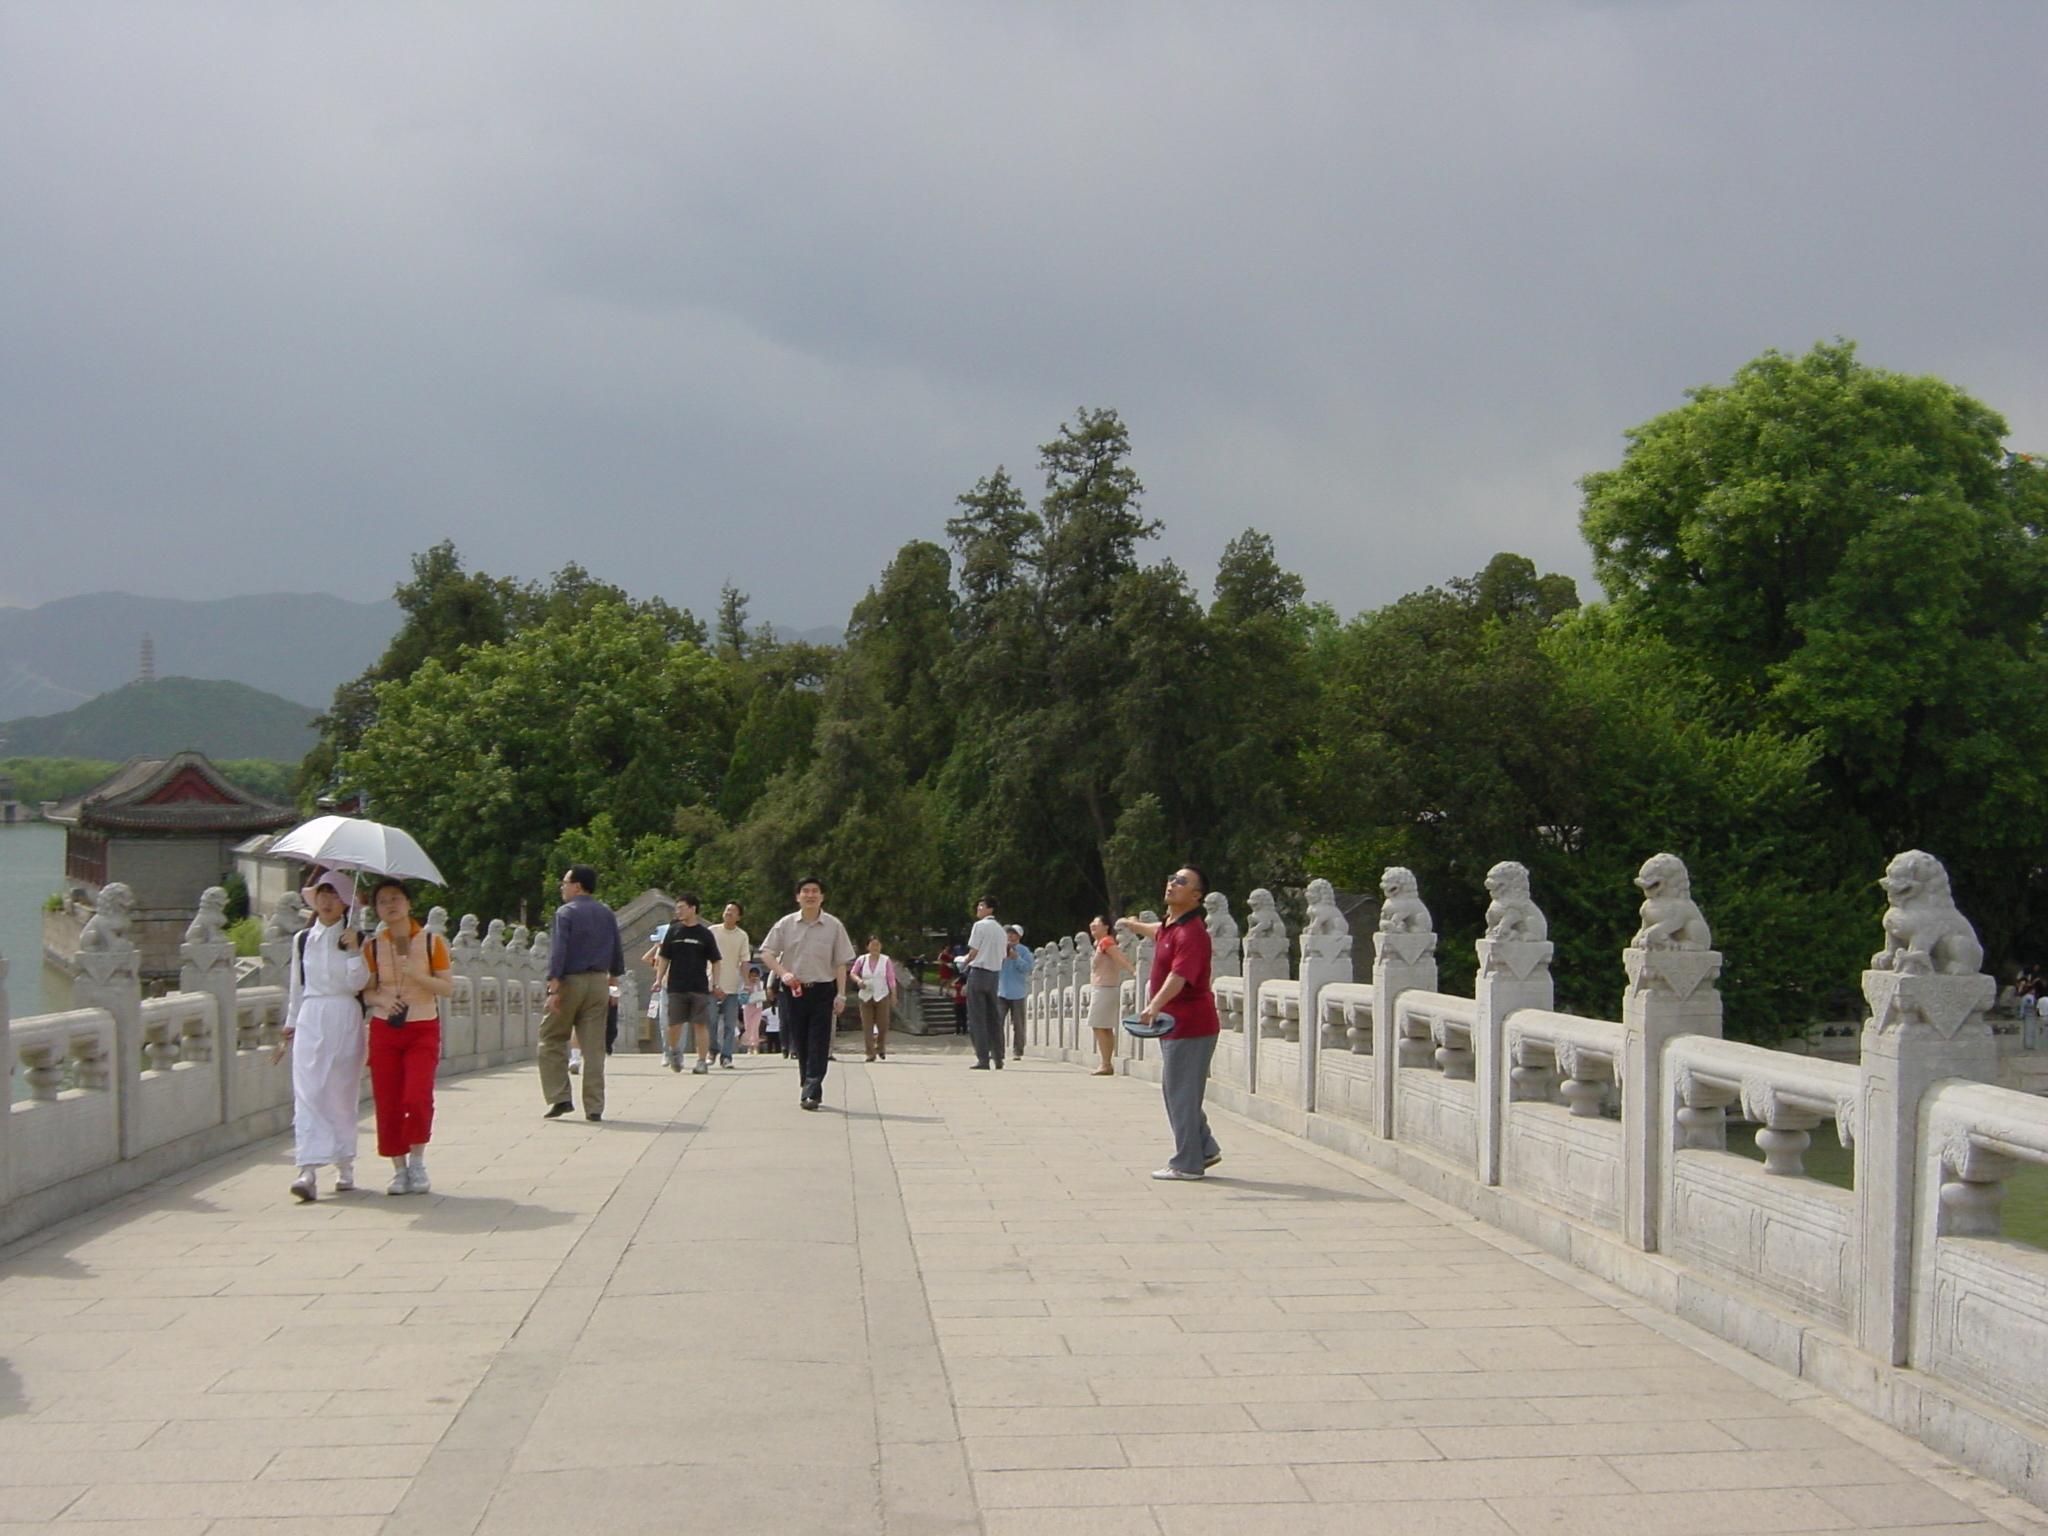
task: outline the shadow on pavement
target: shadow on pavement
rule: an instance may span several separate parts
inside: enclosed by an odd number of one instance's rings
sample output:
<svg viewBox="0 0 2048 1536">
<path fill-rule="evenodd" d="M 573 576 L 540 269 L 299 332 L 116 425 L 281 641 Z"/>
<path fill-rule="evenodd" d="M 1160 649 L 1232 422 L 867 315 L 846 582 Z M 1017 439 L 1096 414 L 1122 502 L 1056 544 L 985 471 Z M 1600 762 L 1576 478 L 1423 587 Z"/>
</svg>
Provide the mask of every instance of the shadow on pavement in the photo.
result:
<svg viewBox="0 0 2048 1536">
<path fill-rule="evenodd" d="M 1207 1176 L 1205 1183 L 1260 1196 L 1314 1202 L 1400 1203 L 1396 1197 L 1388 1195 L 1346 1191 L 1320 1186 L 1243 1179 L 1212 1173 Z"/>
<path fill-rule="evenodd" d="M 936 1124 L 943 1123 L 943 1118 L 936 1116 L 918 1116 L 849 1109 L 839 1111 L 844 1117 L 895 1122 L 925 1124 Z M 834 1106 L 826 1105 L 825 1109 L 830 1112 Z"/>
<path fill-rule="evenodd" d="M 0 1417 L 18 1415 L 28 1411 L 28 1402 L 19 1375 L 5 1359 L 0 1359 Z"/>
<path fill-rule="evenodd" d="M 500 1198 L 439 1195 L 434 1206 L 413 1216 L 410 1224 L 414 1230 L 442 1233 L 471 1233 L 539 1230 L 568 1223 L 576 1219 L 571 1214 Z M 418 1207 L 393 1202 L 399 1215 Z"/>
<path fill-rule="evenodd" d="M 32 1277 L 54 1279 L 81 1279 L 93 1277 L 97 1272 L 92 1267 L 61 1252 L 39 1249 L 0 1263 L 0 1277 Z"/>
</svg>

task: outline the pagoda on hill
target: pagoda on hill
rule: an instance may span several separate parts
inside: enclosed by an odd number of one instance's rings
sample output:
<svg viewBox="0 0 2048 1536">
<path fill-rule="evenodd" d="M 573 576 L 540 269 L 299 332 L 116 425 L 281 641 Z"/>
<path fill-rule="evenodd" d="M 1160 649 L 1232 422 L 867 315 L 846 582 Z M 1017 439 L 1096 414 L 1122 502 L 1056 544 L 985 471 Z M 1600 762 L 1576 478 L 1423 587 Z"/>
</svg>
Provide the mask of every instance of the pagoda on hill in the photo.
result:
<svg viewBox="0 0 2048 1536">
<path fill-rule="evenodd" d="M 277 831 L 300 820 L 295 808 L 256 798 L 227 780 L 203 753 L 188 750 L 166 758 L 132 758 L 101 783 L 81 795 L 45 806 L 44 818 L 66 829 L 66 900 L 44 930 L 47 957 L 64 966 L 75 949 L 76 932 L 97 902 L 101 887 L 117 881 L 128 886 L 135 897 L 131 937 L 139 950 L 144 981 L 175 983 L 180 963 L 179 944 L 205 887 L 222 883 L 235 866 L 235 846 L 255 834 Z"/>
</svg>

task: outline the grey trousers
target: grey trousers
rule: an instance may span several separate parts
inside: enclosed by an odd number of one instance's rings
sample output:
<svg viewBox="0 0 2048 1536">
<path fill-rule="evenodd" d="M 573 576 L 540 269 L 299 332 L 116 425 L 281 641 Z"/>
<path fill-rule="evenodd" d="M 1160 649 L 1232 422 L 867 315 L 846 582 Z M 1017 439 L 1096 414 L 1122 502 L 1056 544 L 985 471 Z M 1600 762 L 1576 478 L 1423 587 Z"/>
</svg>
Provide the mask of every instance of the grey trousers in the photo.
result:
<svg viewBox="0 0 2048 1536">
<path fill-rule="evenodd" d="M 1160 1038 L 1162 1094 L 1175 1146 L 1168 1165 L 1181 1173 L 1200 1174 L 1221 1153 L 1211 1131 L 1204 1105 L 1205 1088 L 1218 1037 L 1214 1034 L 1180 1039 Z"/>
<path fill-rule="evenodd" d="M 1010 1033 L 1010 1055 L 1020 1058 L 1024 1055 L 1026 1028 L 1026 998 L 1008 999 L 999 998 L 999 1007 L 1002 1018 L 1008 1022 Z"/>
<path fill-rule="evenodd" d="M 997 971 L 971 966 L 967 973 L 965 986 L 968 1032 L 978 1063 L 1001 1062 L 1005 1056 L 998 991 L 999 975 Z"/>
</svg>

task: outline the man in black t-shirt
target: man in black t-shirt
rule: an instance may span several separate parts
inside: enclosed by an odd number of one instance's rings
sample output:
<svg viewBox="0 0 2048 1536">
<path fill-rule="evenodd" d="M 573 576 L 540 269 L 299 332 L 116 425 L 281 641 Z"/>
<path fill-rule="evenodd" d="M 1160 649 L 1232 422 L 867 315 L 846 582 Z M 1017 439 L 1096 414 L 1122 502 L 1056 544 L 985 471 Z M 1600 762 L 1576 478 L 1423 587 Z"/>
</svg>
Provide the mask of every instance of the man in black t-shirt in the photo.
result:
<svg viewBox="0 0 2048 1536">
<path fill-rule="evenodd" d="M 713 969 L 721 955 L 714 930 L 700 921 L 698 897 L 687 893 L 676 902 L 673 921 L 667 925 L 659 946 L 667 996 L 667 1048 L 664 1056 L 672 1071 L 681 1072 L 682 1029 L 686 1023 L 694 1026 L 697 1057 L 692 1073 L 708 1074 L 713 994 L 724 995 L 713 983 Z"/>
</svg>

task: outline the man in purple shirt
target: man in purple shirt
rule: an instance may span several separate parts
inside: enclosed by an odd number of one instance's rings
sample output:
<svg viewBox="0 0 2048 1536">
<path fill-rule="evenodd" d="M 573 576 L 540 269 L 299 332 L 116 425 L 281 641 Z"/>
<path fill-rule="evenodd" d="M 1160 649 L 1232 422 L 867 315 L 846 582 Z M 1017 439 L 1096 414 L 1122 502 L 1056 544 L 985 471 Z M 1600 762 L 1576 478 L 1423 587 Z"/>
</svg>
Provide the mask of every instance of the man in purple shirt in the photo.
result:
<svg viewBox="0 0 2048 1536">
<path fill-rule="evenodd" d="M 592 895 L 598 876 L 589 865 L 569 867 L 559 883 L 563 900 L 554 913 L 547 984 L 547 1009 L 539 1036 L 537 1059 L 549 1119 L 573 1111 L 568 1068 L 568 1044 L 573 1031 L 582 1057 L 583 1104 L 587 1121 L 601 1122 L 605 1101 L 605 1034 L 610 992 L 625 970 L 623 950 L 614 911 Z"/>
</svg>

